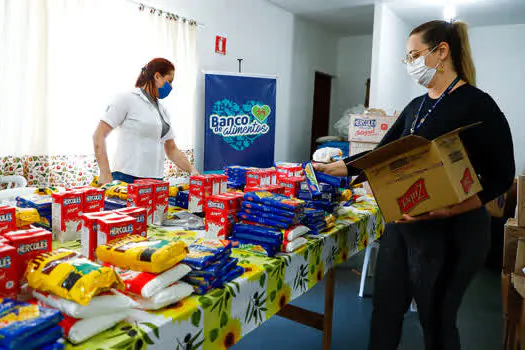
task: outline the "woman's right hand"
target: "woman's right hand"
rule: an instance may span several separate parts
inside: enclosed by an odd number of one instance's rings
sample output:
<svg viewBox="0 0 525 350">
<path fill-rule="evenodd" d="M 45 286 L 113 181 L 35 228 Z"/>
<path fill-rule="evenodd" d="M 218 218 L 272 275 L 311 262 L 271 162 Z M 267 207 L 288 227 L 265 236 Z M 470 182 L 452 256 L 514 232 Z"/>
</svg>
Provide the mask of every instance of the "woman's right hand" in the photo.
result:
<svg viewBox="0 0 525 350">
<path fill-rule="evenodd" d="M 113 176 L 112 178 L 111 172 L 100 172 L 99 177 L 99 185 L 101 186 L 105 184 L 109 183 L 113 181 Z"/>
<path fill-rule="evenodd" d="M 328 164 L 318 163 L 312 163 L 315 170 L 329 175 L 341 177 L 348 176 L 348 170 L 343 160 Z"/>
</svg>

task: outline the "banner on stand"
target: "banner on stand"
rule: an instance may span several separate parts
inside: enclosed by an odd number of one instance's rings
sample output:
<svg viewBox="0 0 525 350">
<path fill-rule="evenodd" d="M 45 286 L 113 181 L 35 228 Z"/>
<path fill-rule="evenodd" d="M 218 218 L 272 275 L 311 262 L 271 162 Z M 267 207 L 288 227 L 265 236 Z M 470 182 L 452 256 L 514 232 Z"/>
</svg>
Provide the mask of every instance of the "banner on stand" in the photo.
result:
<svg viewBox="0 0 525 350">
<path fill-rule="evenodd" d="M 274 164 L 276 106 L 276 78 L 256 77 L 241 75 L 210 74 L 205 74 L 205 128 L 204 171 L 212 171 L 221 170 L 228 165 L 241 165 L 261 167 L 270 167 Z"/>
</svg>

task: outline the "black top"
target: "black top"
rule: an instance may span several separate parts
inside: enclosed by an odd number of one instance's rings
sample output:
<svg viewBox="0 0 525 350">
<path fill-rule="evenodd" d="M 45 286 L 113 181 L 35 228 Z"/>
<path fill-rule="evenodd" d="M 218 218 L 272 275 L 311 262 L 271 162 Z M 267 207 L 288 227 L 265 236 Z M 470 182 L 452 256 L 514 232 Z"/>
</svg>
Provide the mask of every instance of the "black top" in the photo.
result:
<svg viewBox="0 0 525 350">
<path fill-rule="evenodd" d="M 471 162 L 479 177 L 483 190 L 478 195 L 481 201 L 485 204 L 505 192 L 512 186 L 515 174 L 515 167 L 513 146 L 511 133 L 507 120 L 493 99 L 486 93 L 473 86 L 466 84 L 459 87 L 442 100 L 421 126 L 413 133 L 431 140 L 456 129 L 477 122 L 482 122 L 482 124 L 473 128 L 463 131 L 460 135 Z M 381 141 L 378 147 L 383 146 L 400 138 L 409 135 L 412 124 L 425 95 L 413 99 L 405 108 L 397 120 Z M 427 97 L 427 101 L 422 109 L 422 113 L 429 109 L 435 101 Z M 349 175 L 356 175 L 361 171 L 347 164 Z M 363 155 L 363 153 L 345 159 L 345 164 Z"/>
<path fill-rule="evenodd" d="M 147 97 L 150 102 L 156 109 L 160 117 L 162 126 L 161 137 L 161 138 L 165 136 L 168 132 L 170 128 L 170 126 L 165 120 L 161 113 L 159 105 L 158 100 L 154 98 L 150 95 L 143 89 L 141 87 L 141 90 L 146 97 Z"/>
</svg>

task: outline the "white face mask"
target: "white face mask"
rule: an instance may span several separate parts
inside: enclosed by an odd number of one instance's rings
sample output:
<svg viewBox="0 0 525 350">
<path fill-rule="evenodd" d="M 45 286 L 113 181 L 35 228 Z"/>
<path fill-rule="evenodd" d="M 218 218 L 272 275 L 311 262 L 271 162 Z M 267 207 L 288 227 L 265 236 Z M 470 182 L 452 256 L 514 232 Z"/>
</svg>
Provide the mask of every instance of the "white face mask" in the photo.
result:
<svg viewBox="0 0 525 350">
<path fill-rule="evenodd" d="M 436 48 L 433 48 L 427 55 L 421 56 L 416 59 L 412 62 L 407 62 L 407 71 L 410 77 L 416 81 L 416 82 L 425 87 L 428 87 L 430 83 L 436 74 L 439 63 L 434 68 L 430 68 L 426 66 L 425 61 L 427 56 L 431 54 Z"/>
</svg>

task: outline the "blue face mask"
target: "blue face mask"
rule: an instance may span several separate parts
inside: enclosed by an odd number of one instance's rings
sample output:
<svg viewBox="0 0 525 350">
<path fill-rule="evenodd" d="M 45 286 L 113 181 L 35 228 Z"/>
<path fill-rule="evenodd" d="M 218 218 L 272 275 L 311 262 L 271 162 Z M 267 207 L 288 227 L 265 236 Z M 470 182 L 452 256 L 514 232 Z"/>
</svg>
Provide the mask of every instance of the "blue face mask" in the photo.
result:
<svg viewBox="0 0 525 350">
<path fill-rule="evenodd" d="M 159 95 L 159 99 L 163 99 L 167 97 L 170 93 L 172 90 L 172 86 L 166 81 L 164 85 L 162 87 L 158 88 Z"/>
</svg>

